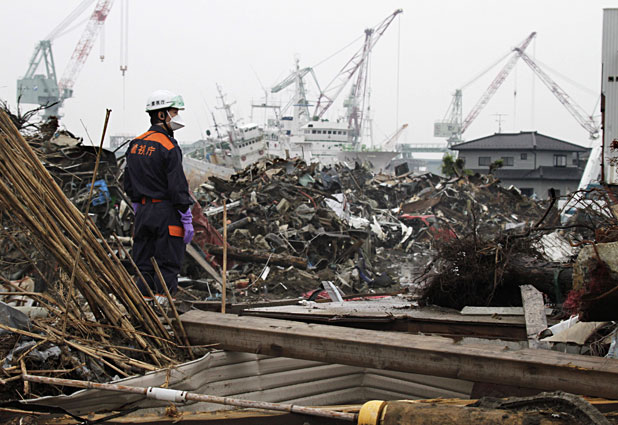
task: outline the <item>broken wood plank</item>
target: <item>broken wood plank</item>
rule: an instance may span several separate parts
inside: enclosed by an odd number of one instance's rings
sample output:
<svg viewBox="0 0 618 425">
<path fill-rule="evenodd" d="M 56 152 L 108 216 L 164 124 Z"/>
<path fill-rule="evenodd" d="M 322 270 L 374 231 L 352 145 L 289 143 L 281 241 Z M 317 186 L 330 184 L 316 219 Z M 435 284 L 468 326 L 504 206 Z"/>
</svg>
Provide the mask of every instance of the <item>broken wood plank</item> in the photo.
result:
<svg viewBox="0 0 618 425">
<path fill-rule="evenodd" d="M 229 247 L 227 249 L 227 255 L 231 258 L 238 260 L 247 262 L 266 263 L 284 266 L 293 266 L 302 269 L 307 269 L 307 260 L 303 258 L 286 255 L 256 251 L 248 249 L 241 249 Z M 223 252 L 223 247 L 209 244 L 205 244 L 204 249 L 211 254 L 222 256 Z"/>
<path fill-rule="evenodd" d="M 470 306 L 466 306 L 459 312 L 463 315 L 487 315 L 491 316 L 495 315 L 500 316 L 524 316 L 524 311 L 523 307 L 492 307 Z M 552 314 L 553 309 L 549 308 L 545 308 L 545 314 L 548 315 Z"/>
<path fill-rule="evenodd" d="M 247 309 L 256 308 L 278 306 L 293 305 L 298 304 L 300 298 L 292 298 L 290 299 L 255 301 L 249 301 L 236 303 L 228 302 L 226 304 L 226 312 L 229 313 L 237 314 Z M 188 304 L 189 308 L 185 308 L 187 312 L 192 308 L 205 311 L 219 311 L 221 306 L 221 301 L 189 301 L 183 300 Z"/>
<path fill-rule="evenodd" d="M 222 277 L 206 260 L 200 253 L 196 247 L 191 244 L 186 244 L 186 252 L 207 272 L 219 283 L 222 283 Z"/>
<path fill-rule="evenodd" d="M 527 341 L 523 308 L 521 316 L 462 315 L 455 310 L 435 307 L 414 307 L 411 301 L 399 297 L 374 299 L 369 301 L 347 301 L 343 303 L 321 302 L 304 305 L 270 306 L 258 306 L 248 307 L 240 314 L 278 319 L 331 324 L 377 330 L 389 330 L 414 333 L 432 334 L 453 337 L 462 337 L 466 336 L 514 341 Z"/>
<path fill-rule="evenodd" d="M 192 344 L 199 345 L 218 342 L 223 349 L 310 360 L 423 374 L 481 382 L 500 383 L 506 382 L 524 387 L 553 391 L 558 390 L 579 394 L 616 399 L 618 395 L 618 360 L 530 349 L 516 350 L 506 350 L 501 346 L 457 343 L 447 338 L 337 327 L 254 317 L 250 321 L 245 317 L 193 310 L 182 315 L 181 319 Z"/>
<path fill-rule="evenodd" d="M 526 324 L 526 329 L 529 348 L 541 349 L 548 349 L 551 347 L 548 343 L 539 341 L 538 335 L 548 327 L 547 322 L 543 297 L 542 293 L 533 286 L 531 285 L 521 285 L 520 288 Z"/>
</svg>

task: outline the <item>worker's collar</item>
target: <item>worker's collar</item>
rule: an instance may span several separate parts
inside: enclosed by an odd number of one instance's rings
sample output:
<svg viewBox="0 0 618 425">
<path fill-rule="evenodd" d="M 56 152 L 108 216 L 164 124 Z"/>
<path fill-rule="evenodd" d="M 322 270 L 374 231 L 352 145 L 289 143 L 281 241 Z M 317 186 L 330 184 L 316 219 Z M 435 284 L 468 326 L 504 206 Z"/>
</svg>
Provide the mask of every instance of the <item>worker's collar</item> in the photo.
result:
<svg viewBox="0 0 618 425">
<path fill-rule="evenodd" d="M 149 131 L 154 131 L 165 134 L 167 136 L 173 138 L 174 136 L 173 132 L 169 131 L 164 127 L 160 125 L 155 124 L 150 127 Z"/>
</svg>

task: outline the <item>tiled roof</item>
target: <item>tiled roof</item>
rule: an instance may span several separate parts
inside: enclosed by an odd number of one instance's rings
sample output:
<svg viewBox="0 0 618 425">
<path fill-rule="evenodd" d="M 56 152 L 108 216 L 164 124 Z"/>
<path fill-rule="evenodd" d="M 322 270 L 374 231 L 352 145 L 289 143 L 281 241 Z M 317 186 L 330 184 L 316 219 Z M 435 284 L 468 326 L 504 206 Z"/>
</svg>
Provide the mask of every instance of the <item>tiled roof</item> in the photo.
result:
<svg viewBox="0 0 618 425">
<path fill-rule="evenodd" d="M 519 133 L 497 133 L 493 135 L 457 144 L 452 146 L 453 150 L 463 151 L 470 150 L 529 150 L 556 151 L 579 152 L 586 152 L 590 149 L 535 132 L 521 132 Z"/>
</svg>

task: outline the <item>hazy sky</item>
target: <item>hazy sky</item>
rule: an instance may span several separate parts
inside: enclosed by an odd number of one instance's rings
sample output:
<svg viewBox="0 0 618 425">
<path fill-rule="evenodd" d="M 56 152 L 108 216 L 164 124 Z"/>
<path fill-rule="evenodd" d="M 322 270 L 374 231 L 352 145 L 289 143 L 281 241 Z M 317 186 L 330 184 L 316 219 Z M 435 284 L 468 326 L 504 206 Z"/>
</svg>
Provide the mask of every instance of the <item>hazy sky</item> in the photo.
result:
<svg viewBox="0 0 618 425">
<path fill-rule="evenodd" d="M 185 97 L 187 127 L 176 134 L 181 143 L 198 139 L 206 128 L 212 128 L 211 110 L 219 122 L 225 121 L 222 111 L 216 109 L 216 82 L 224 88 L 238 118 L 250 123 L 251 101 L 264 101 L 262 85 L 268 89 L 290 74 L 297 56 L 302 67 L 316 65 L 357 38 L 357 43 L 315 68 L 320 84 L 325 86 L 361 45 L 364 28 L 375 26 L 399 7 L 404 10 L 376 45 L 371 60 L 372 103 L 376 144 L 395 131 L 397 124 L 410 124 L 402 139 L 411 142 L 435 142 L 432 122 L 444 116 L 455 88 L 462 87 L 534 31 L 539 35 L 527 50 L 588 113 L 599 114 L 597 102 L 600 93 L 602 8 L 615 6 L 615 2 L 600 0 L 506 0 L 326 1 L 258 0 L 254 1 L 130 0 L 129 67 L 126 77 L 126 105 L 123 109 L 123 81 L 119 70 L 120 42 L 120 0 L 115 1 L 105 27 L 106 60 L 100 62 L 98 40 L 75 84 L 74 97 L 65 102 L 63 123 L 70 131 L 83 136 L 82 120 L 96 144 L 99 140 L 106 108 L 113 109 L 108 133 L 139 134 L 149 126 L 143 107 L 150 92 L 161 87 L 176 91 Z M 534 130 L 575 143 L 586 144 L 589 136 L 537 78 L 533 84 L 529 67 L 521 62 L 464 136 L 467 140 L 498 132 L 497 114 L 503 114 L 502 131 Z M 24 75 L 35 46 L 73 10 L 80 0 L 4 0 L 0 17 L 0 38 L 3 42 L 0 81 L 0 97 L 15 105 L 17 78 Z M 60 78 L 86 23 L 53 42 L 56 67 Z M 498 66 L 463 91 L 464 117 L 498 72 Z M 342 95 L 331 109 L 330 119 L 342 113 Z M 400 49 L 398 118 L 397 113 L 397 45 Z M 285 104 L 292 93 L 288 91 L 270 99 Z M 317 98 L 314 84 L 307 79 L 311 99 Z M 263 122 L 264 113 L 256 110 L 252 121 Z M 83 21 L 94 5 L 78 21 Z"/>
</svg>

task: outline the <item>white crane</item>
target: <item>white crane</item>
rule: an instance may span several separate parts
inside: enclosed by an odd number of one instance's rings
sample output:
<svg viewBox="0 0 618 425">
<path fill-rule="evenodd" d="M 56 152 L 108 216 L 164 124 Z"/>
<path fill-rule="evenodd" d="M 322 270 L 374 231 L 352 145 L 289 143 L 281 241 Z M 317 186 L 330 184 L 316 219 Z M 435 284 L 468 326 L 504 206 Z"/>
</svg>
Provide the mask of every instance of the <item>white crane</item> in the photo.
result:
<svg viewBox="0 0 618 425">
<path fill-rule="evenodd" d="M 297 134 L 301 126 L 310 121 L 309 106 L 305 85 L 303 79 L 307 74 L 311 74 L 319 90 L 319 85 L 315 73 L 311 67 L 300 68 L 299 61 L 297 58 L 295 64 L 295 70 L 281 82 L 271 88 L 271 93 L 277 93 L 293 84 L 295 85 L 295 94 L 288 104 L 282 110 L 283 114 L 293 104 L 293 126 L 292 133 Z"/>
</svg>

